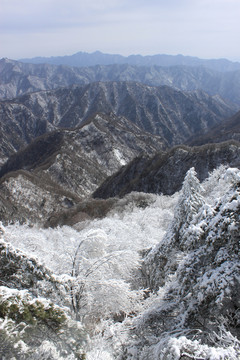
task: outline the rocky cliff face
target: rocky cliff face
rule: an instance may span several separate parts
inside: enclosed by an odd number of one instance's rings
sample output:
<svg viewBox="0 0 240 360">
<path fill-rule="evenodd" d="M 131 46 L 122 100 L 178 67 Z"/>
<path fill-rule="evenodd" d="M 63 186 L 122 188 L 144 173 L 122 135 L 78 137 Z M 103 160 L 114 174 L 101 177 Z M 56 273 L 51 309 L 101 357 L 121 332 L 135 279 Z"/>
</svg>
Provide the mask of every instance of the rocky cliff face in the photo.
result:
<svg viewBox="0 0 240 360">
<path fill-rule="evenodd" d="M 93 196 L 97 198 L 106 198 L 116 196 L 122 196 L 132 191 L 140 191 L 152 193 L 161 193 L 169 195 L 180 190 L 185 174 L 191 167 L 195 167 L 199 178 L 202 182 L 208 175 L 208 173 L 222 164 L 234 167 L 240 167 L 240 143 L 227 142 L 226 143 L 207 145 L 193 148 L 182 146 L 174 148 L 167 152 L 163 152 L 156 155 L 150 159 L 142 157 L 133 160 L 132 162 L 108 179 L 95 191 Z"/>
</svg>

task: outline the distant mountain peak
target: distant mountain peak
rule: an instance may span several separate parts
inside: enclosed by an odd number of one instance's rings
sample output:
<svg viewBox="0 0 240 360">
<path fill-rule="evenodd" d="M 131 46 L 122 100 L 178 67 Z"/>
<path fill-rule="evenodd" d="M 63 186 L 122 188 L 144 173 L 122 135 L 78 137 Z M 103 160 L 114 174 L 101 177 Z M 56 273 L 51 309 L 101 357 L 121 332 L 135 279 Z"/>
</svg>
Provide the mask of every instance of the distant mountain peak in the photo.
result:
<svg viewBox="0 0 240 360">
<path fill-rule="evenodd" d="M 20 61 L 30 63 L 46 63 L 58 65 L 65 65 L 81 67 L 99 65 L 123 64 L 147 66 L 153 65 L 164 66 L 174 66 L 178 65 L 195 66 L 203 66 L 215 70 L 224 72 L 238 70 L 240 69 L 240 63 L 231 61 L 226 59 L 203 59 L 192 56 L 185 56 L 181 54 L 175 55 L 160 54 L 148 55 L 133 54 L 128 56 L 124 56 L 119 54 L 109 54 L 96 50 L 95 52 L 89 53 L 80 51 L 72 55 L 62 56 L 40 57 L 20 59 Z"/>
</svg>

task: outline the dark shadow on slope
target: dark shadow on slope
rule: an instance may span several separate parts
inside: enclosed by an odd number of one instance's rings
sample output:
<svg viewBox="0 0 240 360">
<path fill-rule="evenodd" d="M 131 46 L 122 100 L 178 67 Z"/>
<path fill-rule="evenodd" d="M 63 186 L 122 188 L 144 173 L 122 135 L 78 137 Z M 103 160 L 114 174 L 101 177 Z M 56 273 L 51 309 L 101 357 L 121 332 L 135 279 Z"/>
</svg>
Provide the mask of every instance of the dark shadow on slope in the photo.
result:
<svg viewBox="0 0 240 360">
<path fill-rule="evenodd" d="M 217 143 L 230 140 L 235 140 L 240 142 L 240 111 L 230 118 L 225 120 L 218 125 L 213 127 L 207 134 L 196 137 L 197 136 L 190 138 L 187 142 L 187 144 L 191 146 L 199 146 L 208 143 Z"/>
<path fill-rule="evenodd" d="M 191 167 L 195 167 L 200 181 L 203 181 L 211 171 L 223 164 L 232 167 L 240 167 L 240 142 L 229 141 L 217 144 L 209 144 L 198 147 L 177 146 L 165 153 L 160 153 L 149 159 L 142 157 L 135 159 L 129 164 L 121 169 L 115 174 L 107 179 L 93 194 L 93 198 L 101 198 L 105 199 L 110 197 L 117 196 L 121 197 L 130 192 L 133 191 L 170 195 L 180 190 L 185 174 Z"/>
<path fill-rule="evenodd" d="M 63 143 L 63 138 L 64 136 L 62 132 L 58 131 L 45 134 L 37 138 L 29 145 L 22 150 L 12 155 L 7 161 L 1 168 L 0 173 L 0 178 L 4 176 L 5 174 L 22 169 L 26 170 L 33 169 L 47 162 L 49 162 L 51 157 L 59 151 Z"/>
</svg>

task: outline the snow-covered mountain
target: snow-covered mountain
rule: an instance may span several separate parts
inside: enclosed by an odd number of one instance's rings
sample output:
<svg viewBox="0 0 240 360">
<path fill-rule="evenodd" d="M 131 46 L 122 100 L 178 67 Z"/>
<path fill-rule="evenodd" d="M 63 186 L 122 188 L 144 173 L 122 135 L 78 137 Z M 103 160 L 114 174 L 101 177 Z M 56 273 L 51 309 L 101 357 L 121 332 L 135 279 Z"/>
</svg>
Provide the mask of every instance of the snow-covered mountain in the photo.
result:
<svg viewBox="0 0 240 360">
<path fill-rule="evenodd" d="M 97 112 L 108 114 L 112 113 L 118 116 L 123 116 L 143 130 L 161 137 L 166 146 L 170 146 L 185 142 L 190 137 L 199 133 L 204 134 L 214 125 L 234 114 L 235 108 L 218 98 L 212 97 L 201 91 L 190 92 L 184 92 L 168 87 L 151 87 L 143 84 L 131 82 L 99 82 L 81 86 L 75 86 L 49 91 L 37 92 L 11 100 L 0 102 L 0 131 L 2 139 L 0 151 L 2 162 L 13 153 L 32 141 L 36 137 L 59 128 L 74 128 L 80 126 Z"/>
<path fill-rule="evenodd" d="M 240 360 L 240 267 L 239 251 L 240 237 L 240 157 L 239 130 L 240 70 L 231 71 L 239 66 L 224 60 L 202 62 L 203 67 L 192 67 L 200 59 L 175 58 L 158 56 L 155 61 L 190 61 L 191 67 L 185 66 L 160 67 L 155 65 L 144 67 L 126 64 L 77 68 L 44 64 L 28 64 L 4 59 L 0 61 L 0 95 L 7 100 L 0 101 L 0 356 L 4 360 L 156 360 Z M 128 58 L 129 62 L 144 61 L 149 65 L 153 59 L 134 56 Z M 109 57 L 97 52 L 94 57 L 108 62 Z M 206 68 L 206 64 L 221 68 L 222 73 Z M 86 58 L 84 54 L 77 54 L 73 60 Z M 206 144 L 191 147 L 182 144 Z"/>
<path fill-rule="evenodd" d="M 237 111 L 240 105 L 240 69 L 224 72 L 218 72 L 216 66 L 212 69 L 204 67 L 199 64 L 193 67 L 191 66 L 175 65 L 162 66 L 152 65 L 138 66 L 125 63 L 112 65 L 99 65 L 79 68 L 60 65 L 38 64 L 33 64 L 23 63 L 7 59 L 0 59 L 0 75 L 1 79 L 0 88 L 0 99 L 10 99 L 28 93 L 41 90 L 48 90 L 77 84 L 81 85 L 99 81 L 119 81 L 138 82 L 153 86 L 170 86 L 183 91 L 192 91 L 201 89 L 212 96 L 220 96 L 226 100 L 237 105 Z"/>
<path fill-rule="evenodd" d="M 24 220 L 46 222 L 52 215 L 57 219 L 60 213 L 79 204 L 85 197 L 89 197 L 104 180 L 141 153 L 153 155 L 163 147 L 160 137 L 144 132 L 135 125 L 122 117 L 108 116 L 101 114 L 97 114 L 80 128 L 69 130 L 60 130 L 48 133 L 35 139 L 32 143 L 21 151 L 16 153 L 2 166 L 0 174 L 2 178 L 0 185 L 2 202 L 6 205 L 1 210 L 2 220 L 9 221 L 13 216 L 15 220 Z M 79 208 L 75 212 L 80 212 Z M 85 211 L 86 215 L 90 211 Z"/>
<path fill-rule="evenodd" d="M 236 167 L 240 168 L 240 145 L 238 142 L 231 141 L 223 143 L 205 145 L 197 147 L 178 146 L 173 148 L 166 152 L 161 152 L 148 159 L 143 155 L 138 157 L 107 179 L 95 192 L 93 196 L 97 198 L 107 198 L 115 196 L 122 196 L 132 191 L 136 191 L 171 195 L 175 192 L 180 190 L 185 174 L 191 167 L 195 167 L 199 178 L 202 182 L 208 175 L 208 174 L 221 165 Z"/>
</svg>

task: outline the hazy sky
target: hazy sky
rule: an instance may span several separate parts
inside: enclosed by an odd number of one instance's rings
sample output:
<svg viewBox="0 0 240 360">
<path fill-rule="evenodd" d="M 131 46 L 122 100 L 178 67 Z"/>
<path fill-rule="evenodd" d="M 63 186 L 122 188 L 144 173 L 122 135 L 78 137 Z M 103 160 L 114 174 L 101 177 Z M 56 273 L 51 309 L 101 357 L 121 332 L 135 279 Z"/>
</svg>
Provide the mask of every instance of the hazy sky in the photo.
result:
<svg viewBox="0 0 240 360">
<path fill-rule="evenodd" d="M 222 57 L 240 61 L 240 0 L 84 0 L 0 0 L 0 58 L 5 57 L 16 59 L 27 57 L 44 56 L 70 55 L 79 51 L 92 52 L 98 50 L 108 53 L 115 53 L 124 55 L 135 54 L 149 55 L 156 54 L 179 54 L 195 56 L 203 58 L 218 58 Z"/>
</svg>

